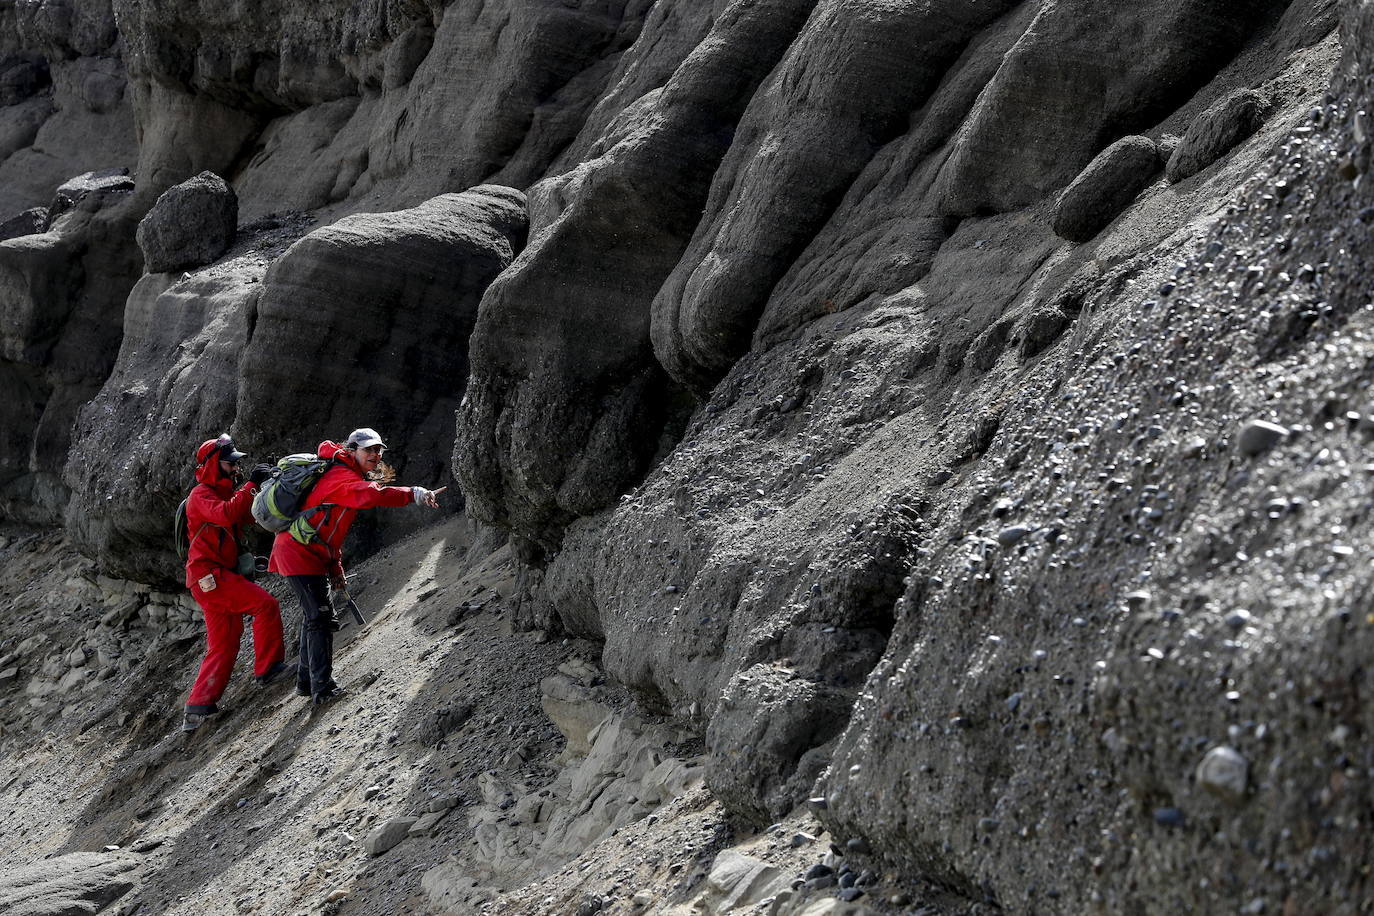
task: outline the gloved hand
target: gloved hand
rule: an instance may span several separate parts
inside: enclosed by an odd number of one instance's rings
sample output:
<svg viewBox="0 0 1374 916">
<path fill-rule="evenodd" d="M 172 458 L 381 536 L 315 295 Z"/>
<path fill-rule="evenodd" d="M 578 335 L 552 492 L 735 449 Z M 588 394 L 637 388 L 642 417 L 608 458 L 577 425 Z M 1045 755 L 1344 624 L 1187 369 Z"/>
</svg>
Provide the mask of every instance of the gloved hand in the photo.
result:
<svg viewBox="0 0 1374 916">
<path fill-rule="evenodd" d="M 411 487 L 415 504 L 422 505 L 432 508 L 438 508 L 438 496 L 448 488 L 444 487 L 435 490 L 431 490 L 417 486 Z"/>
<path fill-rule="evenodd" d="M 344 592 L 348 589 L 345 576 L 335 574 L 330 576 L 330 588 L 336 591 Z"/>
<path fill-rule="evenodd" d="M 269 478 L 270 478 L 273 470 L 273 466 L 266 464 L 257 464 L 252 470 L 249 476 L 249 480 L 255 485 L 259 486 Z"/>
</svg>

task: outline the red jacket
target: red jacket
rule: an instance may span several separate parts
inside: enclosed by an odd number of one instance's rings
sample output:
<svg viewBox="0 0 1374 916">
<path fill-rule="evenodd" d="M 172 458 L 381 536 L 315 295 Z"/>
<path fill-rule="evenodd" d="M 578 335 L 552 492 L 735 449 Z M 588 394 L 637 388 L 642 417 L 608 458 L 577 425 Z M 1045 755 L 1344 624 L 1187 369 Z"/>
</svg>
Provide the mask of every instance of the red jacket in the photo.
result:
<svg viewBox="0 0 1374 916">
<path fill-rule="evenodd" d="M 318 446 L 317 455 L 321 458 L 334 458 L 338 462 L 322 476 L 309 493 L 302 509 L 328 504 L 332 507 L 311 518 L 318 527 L 318 539 L 309 545 L 302 545 L 287 532 L 278 533 L 274 541 L 269 570 L 284 575 L 317 575 L 344 576 L 341 558 L 342 544 L 359 509 L 382 506 L 399 507 L 413 502 L 413 491 L 408 487 L 383 486 L 365 479 L 352 454 L 337 442 L 325 441 Z"/>
<path fill-rule="evenodd" d="M 251 506 L 257 486 L 246 482 L 235 491 L 232 480 L 222 473 L 217 457 L 212 457 L 197 468 L 196 477 L 199 482 L 192 490 L 187 503 L 187 525 L 190 542 L 186 566 L 186 587 L 213 570 L 234 569 L 238 557 L 243 525 L 252 521 Z"/>
</svg>

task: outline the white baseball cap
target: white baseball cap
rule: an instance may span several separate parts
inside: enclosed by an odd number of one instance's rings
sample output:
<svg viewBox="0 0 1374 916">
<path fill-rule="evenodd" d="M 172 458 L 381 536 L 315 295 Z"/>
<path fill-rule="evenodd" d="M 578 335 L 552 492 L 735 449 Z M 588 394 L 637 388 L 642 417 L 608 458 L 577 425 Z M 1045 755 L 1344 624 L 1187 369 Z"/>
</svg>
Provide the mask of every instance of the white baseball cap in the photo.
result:
<svg viewBox="0 0 1374 916">
<path fill-rule="evenodd" d="M 372 428 L 359 428 L 350 433 L 346 441 L 346 445 L 351 448 L 360 449 L 376 445 L 386 446 L 379 434 Z"/>
</svg>

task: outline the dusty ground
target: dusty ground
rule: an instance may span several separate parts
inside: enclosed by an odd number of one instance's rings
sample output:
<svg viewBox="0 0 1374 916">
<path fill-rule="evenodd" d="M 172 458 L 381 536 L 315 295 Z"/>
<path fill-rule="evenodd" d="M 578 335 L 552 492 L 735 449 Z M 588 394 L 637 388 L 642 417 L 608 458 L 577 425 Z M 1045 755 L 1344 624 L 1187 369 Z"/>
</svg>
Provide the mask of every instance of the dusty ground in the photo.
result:
<svg viewBox="0 0 1374 916">
<path fill-rule="evenodd" d="M 341 701 L 315 714 L 289 684 L 260 688 L 252 682 L 247 641 L 223 706 L 230 711 L 188 736 L 179 730 L 180 709 L 202 649 L 194 639 L 149 654 L 128 673 L 103 681 L 66 712 L 29 727 L 11 724 L 4 770 L 15 773 L 0 793 L 0 853 L 6 861 L 27 861 L 113 845 L 148 849 L 149 869 L 126 913 L 315 912 L 333 891 L 347 890 L 340 913 L 395 913 L 414 907 L 420 871 L 463 842 L 467 822 L 459 807 L 431 837 L 411 840 L 373 861 L 359 847 L 365 833 L 390 816 L 409 813 L 439 794 L 470 795 L 471 778 L 527 747 L 532 772 L 562 744 L 556 729 L 540 712 L 536 685 L 579 646 L 552 643 L 532 651 L 532 636 L 503 632 L 499 590 L 508 589 L 504 551 L 470 571 L 458 561 L 471 542 L 462 522 L 457 520 L 375 557 L 357 569 L 360 603 L 372 617 L 364 633 L 347 628 L 336 643 L 336 676 L 351 692 Z M 461 730 L 434 745 L 439 711 L 467 700 L 475 708 Z M 100 615 L 94 610 L 52 622 L 52 643 L 67 645 Z M 26 636 L 33 617 L 5 614 L 0 645 L 13 646 Z M 80 726 L 109 702 L 134 714 L 121 726 L 115 714 L 79 735 Z M 25 705 L 22 680 L 3 688 L 6 717 Z M 68 558 L 59 543 L 47 544 L 56 571 Z M 5 595 L 11 606 L 25 594 L 8 575 Z M 454 625 L 448 623 L 450 611 L 481 604 Z M 139 646 L 137 629 L 125 645 Z M 284 601 L 289 629 L 292 606 Z"/>
<path fill-rule="evenodd" d="M 0 862 L 0 900 L 6 873 L 83 851 L 136 857 L 137 885 L 102 911 L 129 914 L 387 914 L 425 911 L 432 905 L 419 884 L 428 868 L 471 853 L 469 815 L 482 800 L 476 777 L 488 770 L 537 790 L 556 776 L 565 740 L 541 709 L 539 682 L 571 658 L 599 661 L 597 644 L 510 631 L 514 589 L 508 549 L 475 544 L 470 525 L 460 517 L 394 546 L 353 569 L 354 592 L 371 620 L 362 631 L 350 626 L 336 640 L 336 677 L 350 692 L 332 706 L 314 712 L 289 683 L 262 688 L 252 682 L 250 630 L 220 715 L 191 735 L 179 731 L 181 705 L 201 656 L 204 635 L 192 624 L 160 625 L 137 616 L 101 624 L 124 599 L 97 599 L 92 568 L 57 536 L 7 531 L 0 557 L 0 657 L 19 669 L 0 690 Z M 801 812 L 761 833 L 732 824 L 708 791 L 698 787 L 599 843 L 555 874 L 484 906 L 490 913 L 689 913 L 711 911 L 708 874 L 719 851 L 730 847 L 768 863 L 794 881 L 823 858 L 839 866 L 812 814 Z M 413 836 L 376 858 L 363 848 L 368 834 L 387 821 L 457 801 L 430 836 Z M 874 884 L 865 903 L 917 899 L 906 889 Z M 61 667 L 61 682 L 76 682 L 65 694 L 48 694 L 33 685 L 49 683 Z M 295 642 L 293 604 L 284 599 L 289 653 Z M 806 902 L 830 900 L 835 888 L 806 891 Z M 88 663 L 72 668 L 70 655 L 90 646 Z M 625 695 L 611 687 L 615 706 Z"/>
</svg>

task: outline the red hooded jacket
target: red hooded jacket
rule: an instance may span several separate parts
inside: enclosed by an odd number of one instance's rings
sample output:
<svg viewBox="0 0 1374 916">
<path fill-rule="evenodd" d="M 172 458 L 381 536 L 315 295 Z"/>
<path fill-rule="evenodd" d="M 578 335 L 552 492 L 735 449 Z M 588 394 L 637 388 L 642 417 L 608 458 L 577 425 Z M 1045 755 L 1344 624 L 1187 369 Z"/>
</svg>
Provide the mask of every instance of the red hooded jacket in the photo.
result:
<svg viewBox="0 0 1374 916">
<path fill-rule="evenodd" d="M 186 566 L 186 587 L 210 572 L 224 569 L 233 570 L 237 561 L 243 525 L 252 521 L 251 506 L 257 487 L 249 481 L 235 490 L 232 479 L 224 475 L 216 452 L 197 467 L 196 478 L 199 482 L 192 490 L 187 503 L 187 527 L 190 540 Z"/>
<path fill-rule="evenodd" d="M 359 509 L 383 506 L 400 507 L 413 502 L 413 493 L 410 487 L 383 486 L 366 480 L 352 453 L 338 443 L 326 441 L 318 445 L 317 454 L 320 458 L 334 458 L 337 463 L 323 474 L 307 496 L 303 509 L 328 504 L 330 508 L 313 517 L 318 533 L 317 539 L 309 545 L 302 545 L 287 532 L 278 533 L 274 541 L 269 570 L 282 575 L 315 575 L 344 576 L 341 558 L 342 544 Z"/>
</svg>

